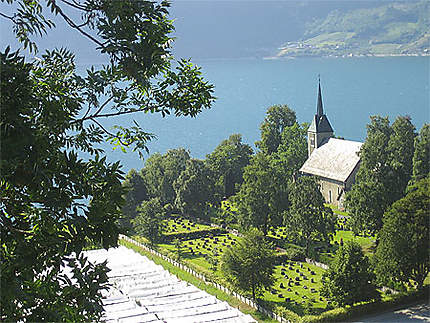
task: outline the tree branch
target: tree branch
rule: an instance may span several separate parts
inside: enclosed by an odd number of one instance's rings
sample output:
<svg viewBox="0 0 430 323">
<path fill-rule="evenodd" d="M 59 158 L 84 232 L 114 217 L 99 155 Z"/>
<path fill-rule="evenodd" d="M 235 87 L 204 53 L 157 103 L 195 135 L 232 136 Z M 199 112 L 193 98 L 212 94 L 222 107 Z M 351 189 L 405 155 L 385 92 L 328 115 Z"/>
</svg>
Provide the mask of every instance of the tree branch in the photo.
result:
<svg viewBox="0 0 430 323">
<path fill-rule="evenodd" d="M 5 226 L 9 229 L 13 231 L 25 234 L 33 234 L 33 232 L 31 231 L 27 231 L 19 229 L 14 227 L 12 222 L 5 216 L 3 212 L 1 212 L 0 215 L 3 221 L 2 221 Z"/>
<path fill-rule="evenodd" d="M 83 30 L 79 26 L 75 24 L 75 22 L 68 17 L 61 9 L 56 3 L 55 0 L 52 2 L 55 7 L 60 15 L 61 15 L 68 25 L 74 29 L 78 30 L 79 32 L 91 40 L 102 48 L 105 48 L 105 46 L 98 40 L 94 37 Z M 116 57 L 116 56 L 114 53 L 113 55 Z M 60 0 L 63 1 L 65 0 Z"/>
<path fill-rule="evenodd" d="M 98 120 L 92 119 L 90 120 L 92 121 L 98 125 L 104 132 L 110 136 L 118 139 L 121 144 L 125 146 L 129 146 L 129 144 L 125 143 L 121 140 L 121 138 L 105 129 L 102 124 L 97 121 Z"/>
<path fill-rule="evenodd" d="M 0 12 L 0 16 L 10 20 L 15 23 L 14 17 L 13 16 L 9 16 Z"/>
<path fill-rule="evenodd" d="M 84 6 L 83 6 L 75 1 L 73 1 L 73 3 L 66 0 L 61 0 L 61 1 L 70 6 L 76 9 L 86 11 L 88 12 L 91 11 L 91 10 Z"/>
</svg>

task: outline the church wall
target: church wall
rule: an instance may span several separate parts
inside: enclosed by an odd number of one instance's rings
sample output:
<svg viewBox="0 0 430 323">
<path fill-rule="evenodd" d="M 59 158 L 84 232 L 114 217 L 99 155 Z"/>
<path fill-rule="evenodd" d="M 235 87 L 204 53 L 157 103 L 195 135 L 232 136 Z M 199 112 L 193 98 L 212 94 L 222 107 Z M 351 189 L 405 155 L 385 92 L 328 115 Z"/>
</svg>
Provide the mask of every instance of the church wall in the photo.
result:
<svg viewBox="0 0 430 323">
<path fill-rule="evenodd" d="M 355 167 L 353 171 L 351 173 L 346 181 L 345 185 L 346 189 L 346 191 L 348 191 L 352 188 L 351 187 L 355 182 L 356 175 L 358 171 L 360 166 L 360 161 Z"/>
<path fill-rule="evenodd" d="M 345 183 L 326 178 L 321 178 L 320 176 L 319 180 L 320 186 L 320 190 L 327 204 L 328 203 L 334 205 L 339 208 L 343 208 L 343 201 L 345 192 L 344 191 L 344 184 Z"/>
</svg>

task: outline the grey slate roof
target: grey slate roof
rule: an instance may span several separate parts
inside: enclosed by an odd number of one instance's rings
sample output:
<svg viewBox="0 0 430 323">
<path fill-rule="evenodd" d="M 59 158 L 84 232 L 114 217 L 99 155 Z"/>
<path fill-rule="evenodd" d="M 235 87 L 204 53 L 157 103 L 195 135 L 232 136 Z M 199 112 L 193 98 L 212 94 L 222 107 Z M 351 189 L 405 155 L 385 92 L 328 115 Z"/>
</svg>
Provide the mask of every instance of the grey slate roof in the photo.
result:
<svg viewBox="0 0 430 323">
<path fill-rule="evenodd" d="M 358 153 L 361 147 L 362 143 L 353 141 L 330 138 L 326 143 L 313 151 L 311 155 L 301 168 L 300 171 L 302 173 L 314 175 L 342 182 L 346 181 L 360 160 Z"/>
</svg>

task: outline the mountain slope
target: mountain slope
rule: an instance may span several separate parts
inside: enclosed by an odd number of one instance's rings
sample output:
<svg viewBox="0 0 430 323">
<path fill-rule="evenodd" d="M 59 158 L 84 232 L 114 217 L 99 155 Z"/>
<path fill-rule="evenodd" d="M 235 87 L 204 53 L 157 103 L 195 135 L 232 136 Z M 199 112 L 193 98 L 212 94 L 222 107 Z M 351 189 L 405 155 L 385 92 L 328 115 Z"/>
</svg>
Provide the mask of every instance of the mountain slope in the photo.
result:
<svg viewBox="0 0 430 323">
<path fill-rule="evenodd" d="M 430 55 L 430 2 L 425 0 L 418 2 L 402 2 L 388 4 L 380 7 L 368 9 L 357 9 L 345 13 L 335 10 L 329 13 L 326 18 L 315 20 L 311 23 L 307 24 L 304 39 L 298 42 L 290 42 L 285 45 L 278 54 L 278 56 L 324 56 L 363 55 Z"/>
</svg>

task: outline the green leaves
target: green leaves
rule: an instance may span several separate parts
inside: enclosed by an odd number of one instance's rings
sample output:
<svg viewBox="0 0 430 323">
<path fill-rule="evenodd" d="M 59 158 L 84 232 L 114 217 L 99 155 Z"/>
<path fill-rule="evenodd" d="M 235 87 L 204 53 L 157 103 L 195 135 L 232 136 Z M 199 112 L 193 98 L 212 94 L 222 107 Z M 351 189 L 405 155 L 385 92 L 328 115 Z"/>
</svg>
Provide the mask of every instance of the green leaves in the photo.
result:
<svg viewBox="0 0 430 323">
<path fill-rule="evenodd" d="M 430 180 L 428 176 L 416 183 L 405 197 L 395 202 L 384 215 L 382 228 L 379 237 L 380 241 L 376 251 L 375 258 L 376 272 L 380 281 L 387 284 L 392 285 L 397 282 L 402 282 L 408 285 L 412 279 L 416 283 L 418 288 L 422 288 L 424 280 L 427 276 L 430 270 L 430 244 L 428 238 L 430 233 L 429 228 L 430 217 L 429 213 L 430 205 Z"/>
<path fill-rule="evenodd" d="M 93 266 L 80 256 L 87 243 L 107 248 L 116 246 L 119 230 L 117 226 L 127 188 L 121 184 L 123 176 L 119 162 L 109 164 L 97 144 L 107 141 L 122 150 L 130 149 L 141 154 L 148 150 L 146 144 L 154 135 L 144 131 L 136 122 L 122 118 L 120 126 L 112 127 L 111 118 L 137 113 L 156 113 L 195 116 L 214 102 L 213 86 L 203 79 L 200 69 L 187 61 L 179 61 L 174 70 L 171 64 L 172 21 L 168 19 L 169 2 L 92 0 L 84 1 L 62 1 L 46 0 L 46 6 L 39 0 L 22 0 L 10 10 L 15 11 L 11 16 L 1 15 L 11 22 L 13 31 L 24 47 L 36 53 L 37 47 L 31 36 L 42 36 L 54 25 L 45 15 L 48 10 L 94 44 L 102 55 L 107 55 L 109 63 L 99 68 L 90 67 L 84 75 L 77 75 L 74 54 L 64 48 L 46 51 L 32 62 L 7 48 L 1 55 L 0 140 L 2 156 L 0 167 L 0 178 L 1 272 L 1 321 L 99 321 L 101 308 L 100 292 L 106 285 L 105 265 Z M 175 162 L 165 168 L 172 170 L 161 184 L 164 199 L 172 203 L 175 197 L 172 183 L 186 166 L 183 160 L 183 169 Z M 73 269 L 73 279 L 65 276 L 60 270 L 62 262 L 68 262 Z M 79 13 L 73 17 L 67 16 L 68 6 Z M 75 280 L 79 283 L 74 287 L 70 282 Z M 197 180 L 194 186 L 200 190 Z"/>
<path fill-rule="evenodd" d="M 345 204 L 352 216 L 352 225 L 354 232 L 358 233 L 365 230 L 369 230 L 374 233 L 381 229 L 383 214 L 392 203 L 404 195 L 408 183 L 412 175 L 412 159 L 414 148 L 415 129 L 411 122 L 409 117 L 398 117 L 390 127 L 389 119 L 373 116 L 369 125 L 366 140 L 360 151 L 361 164 L 356 177 L 356 184 L 352 185 L 352 190 L 346 194 Z"/>
<path fill-rule="evenodd" d="M 294 184 L 290 190 L 289 198 L 291 205 L 289 211 L 285 213 L 285 221 L 290 232 L 299 235 L 306 245 L 306 252 L 309 256 L 309 246 L 312 241 L 328 241 L 328 234 L 334 232 L 334 226 L 336 219 L 330 208 L 324 206 L 324 199 L 320 191 L 317 181 L 314 177 L 302 176 Z"/>
<path fill-rule="evenodd" d="M 279 145 L 281 141 L 281 135 L 284 129 L 285 128 L 293 125 L 296 121 L 296 115 L 294 111 L 290 109 L 287 105 L 276 105 L 269 107 L 266 113 L 266 118 L 260 126 L 261 134 L 261 140 L 256 142 L 256 146 L 263 152 L 267 154 L 271 154 L 277 151 Z"/>
<path fill-rule="evenodd" d="M 359 244 L 352 242 L 348 242 L 339 248 L 334 259 L 329 268 L 323 275 L 323 287 L 321 291 L 321 295 L 336 303 L 338 306 L 352 305 L 357 302 L 379 299 L 380 296 L 374 284 L 375 275 L 371 272 L 368 258 L 363 253 Z"/>
<path fill-rule="evenodd" d="M 265 240 L 264 234 L 256 229 L 251 229 L 243 235 L 243 239 L 234 246 L 226 250 L 223 254 L 221 267 L 228 280 L 236 287 L 245 292 L 250 292 L 254 300 L 263 292 L 264 288 L 268 289 L 273 285 L 274 281 L 275 252 L 273 246 Z"/>
</svg>

